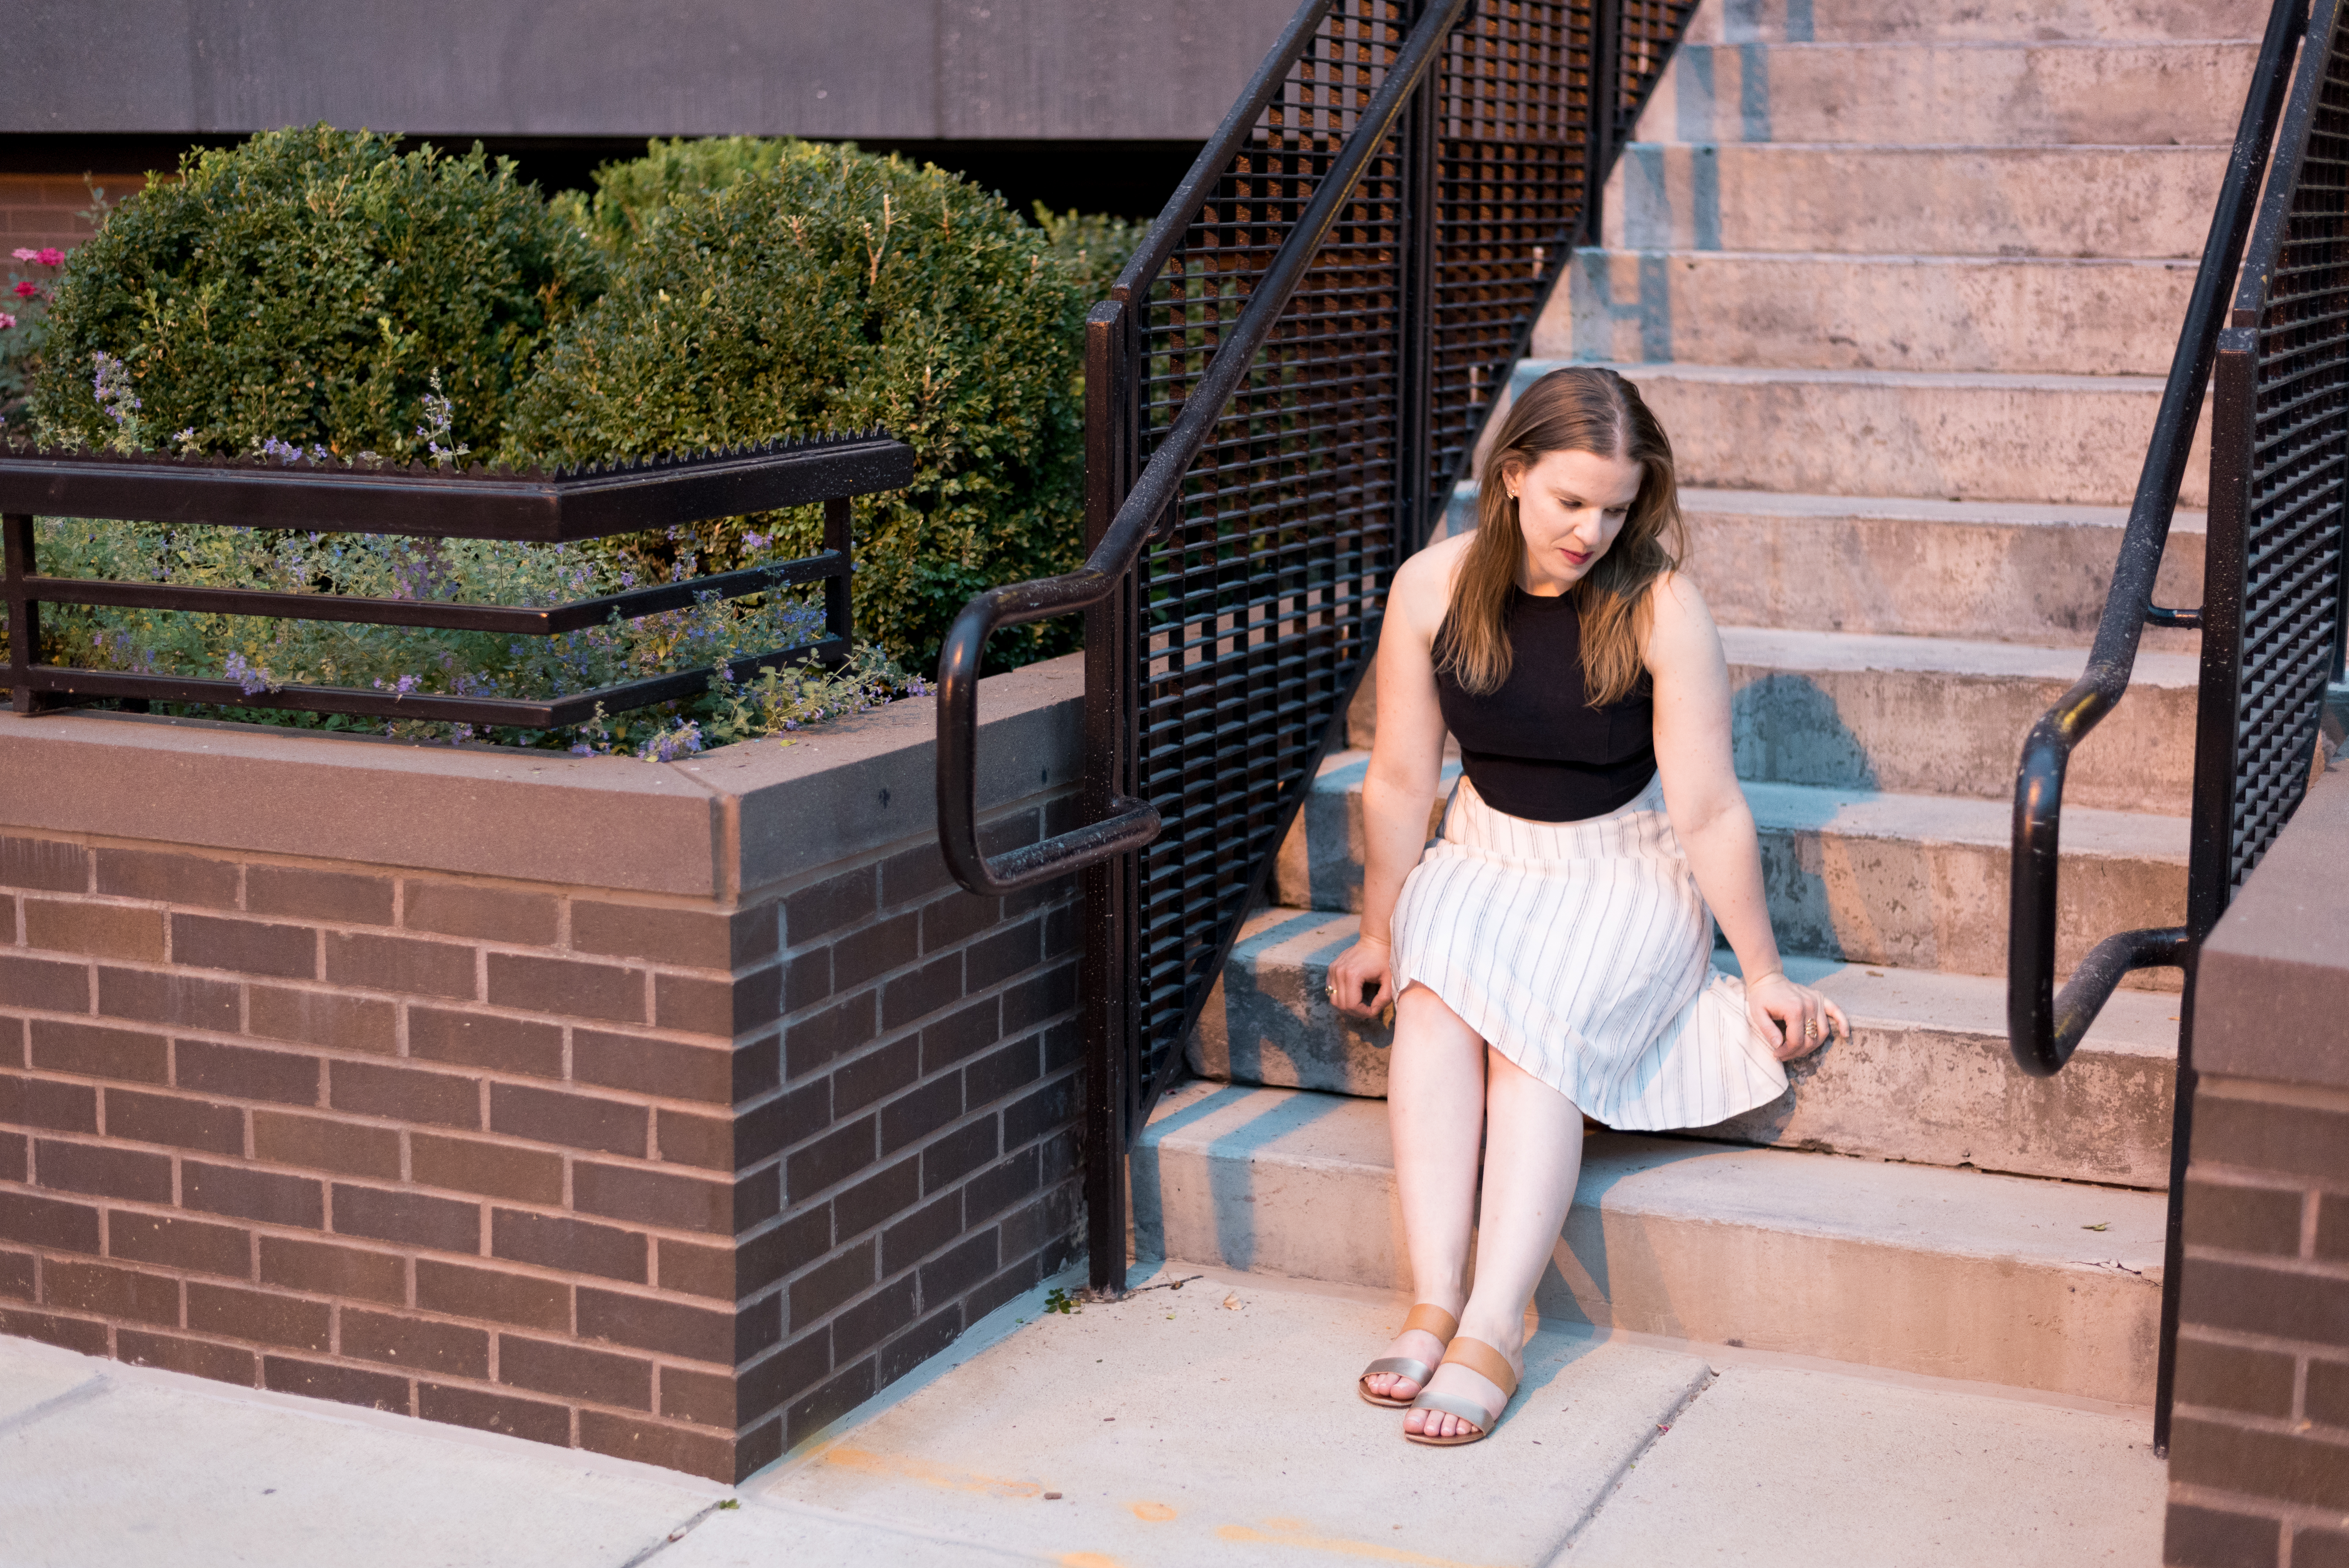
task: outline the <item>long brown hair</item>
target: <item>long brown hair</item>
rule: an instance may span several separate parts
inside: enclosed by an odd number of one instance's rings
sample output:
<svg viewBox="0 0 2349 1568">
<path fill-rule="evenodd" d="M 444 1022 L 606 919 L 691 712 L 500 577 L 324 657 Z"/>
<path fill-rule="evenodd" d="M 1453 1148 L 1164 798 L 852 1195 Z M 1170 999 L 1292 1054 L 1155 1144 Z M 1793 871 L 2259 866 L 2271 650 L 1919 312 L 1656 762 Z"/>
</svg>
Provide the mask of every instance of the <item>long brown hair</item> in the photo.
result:
<svg viewBox="0 0 2349 1568">
<path fill-rule="evenodd" d="M 1571 590 L 1577 600 L 1587 689 L 1593 707 L 1619 700 L 1632 693 L 1644 671 L 1640 650 L 1650 621 L 1650 592 L 1658 579 L 1688 558 L 1688 536 L 1678 504 L 1673 457 L 1668 438 L 1633 385 L 1610 369 L 1574 365 L 1546 374 L 1513 401 L 1480 470 L 1479 527 L 1457 571 L 1446 620 L 1437 641 L 1436 660 L 1468 693 L 1491 694 L 1506 680 L 1514 660 L 1506 614 L 1524 564 L 1526 545 L 1506 477 L 1513 466 L 1521 472 L 1550 451 L 1578 451 L 1626 458 L 1642 469 L 1640 487 L 1616 540 Z"/>
</svg>

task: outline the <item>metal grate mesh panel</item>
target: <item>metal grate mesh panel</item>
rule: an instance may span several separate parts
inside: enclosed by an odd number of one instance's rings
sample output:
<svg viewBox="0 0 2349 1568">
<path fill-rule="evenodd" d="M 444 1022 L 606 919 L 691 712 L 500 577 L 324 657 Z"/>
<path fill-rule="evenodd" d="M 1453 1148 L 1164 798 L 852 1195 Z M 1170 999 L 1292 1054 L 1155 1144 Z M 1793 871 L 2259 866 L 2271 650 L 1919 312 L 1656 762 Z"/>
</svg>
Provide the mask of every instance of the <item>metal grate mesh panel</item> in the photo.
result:
<svg viewBox="0 0 2349 1568">
<path fill-rule="evenodd" d="M 2335 666 L 2343 579 L 2344 505 L 2349 488 L 2349 48 L 2336 36 L 2259 326 L 2254 440 L 2247 522 L 2235 745 L 2234 811 L 2230 838 L 2229 887 L 2239 888 L 2296 808 L 2309 779 L 2328 676 Z"/>
<path fill-rule="evenodd" d="M 1155 1075 L 1214 980 L 1211 971 L 1271 842 L 1288 791 L 1299 786 L 1355 670 L 1364 624 L 1396 561 L 1405 170 L 1399 136 L 1382 146 L 1185 483 L 1178 507 L 1143 558 L 1140 588 L 1145 653 L 1138 721 L 1137 791 L 1163 812 L 1164 832 L 1141 854 L 1139 986 L 1144 1081 Z M 1408 28 L 1399 0 L 1340 0 L 1159 273 L 1142 325 L 1144 450 L 1173 422 L 1215 351 L 1218 328 L 1235 319 L 1380 84 Z"/>
</svg>

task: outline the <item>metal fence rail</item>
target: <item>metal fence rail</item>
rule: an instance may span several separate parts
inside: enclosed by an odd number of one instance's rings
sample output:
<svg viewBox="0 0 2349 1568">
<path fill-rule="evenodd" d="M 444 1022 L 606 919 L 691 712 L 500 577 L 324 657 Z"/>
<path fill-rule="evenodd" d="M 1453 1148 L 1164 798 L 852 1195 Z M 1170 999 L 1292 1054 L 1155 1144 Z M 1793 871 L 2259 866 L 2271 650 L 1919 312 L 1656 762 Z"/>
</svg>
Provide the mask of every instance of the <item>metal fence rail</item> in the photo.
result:
<svg viewBox="0 0 2349 1568">
<path fill-rule="evenodd" d="M 864 435 L 554 472 L 92 455 L 0 448 L 0 511 L 13 706 L 22 714 L 97 698 L 221 705 L 525 728 L 560 727 L 703 692 L 710 670 L 676 671 L 543 701 L 295 685 L 255 690 L 238 681 L 51 665 L 41 661 L 40 605 L 72 604 L 544 636 L 791 586 L 824 583 L 825 634 L 816 642 L 730 660 L 733 679 L 803 658 L 837 663 L 850 652 L 853 555 L 848 498 L 911 482 L 912 449 L 877 431 Z M 550 606 L 528 607 L 50 577 L 38 573 L 34 515 L 125 519 L 159 523 L 563 543 L 819 502 L 825 504 L 825 549 L 812 556 Z"/>
<path fill-rule="evenodd" d="M 2349 596 L 2344 531 L 2349 525 L 2349 39 L 2341 33 L 2343 0 L 2278 0 L 2273 7 L 2086 674 L 2032 729 L 2018 769 L 2010 919 L 2009 1015 L 2011 1047 L 2023 1070 L 2045 1077 L 2061 1069 L 2127 972 L 2155 965 L 2184 967 L 2154 1442 L 2166 1450 L 2173 1400 L 2185 1177 L 2191 1137 L 2193 1005 L 2198 949 L 2301 799 L 2312 774 L 2330 682 L 2339 679 Z M 2143 625 L 2199 627 L 2203 633 L 2188 904 L 2182 926 L 2116 934 L 2089 951 L 2061 992 L 2055 989 L 2060 811 L 2067 757 L 2126 692 Z M 2167 609 L 2149 601 L 2207 381 L 2215 390 L 2203 607 Z"/>
<path fill-rule="evenodd" d="M 939 760 L 942 848 L 966 888 L 999 892 L 1078 870 L 1086 875 L 1087 1191 L 1094 1285 L 1113 1290 L 1123 1281 L 1124 1152 L 1164 1085 L 1368 665 L 1390 576 L 1435 521 L 1573 244 L 1596 223 L 1594 193 L 1694 7 L 1694 0 L 1307 0 L 1091 322 L 1087 372 L 1090 562 L 1077 574 L 991 591 L 966 609 L 942 655 Z M 978 848 L 974 787 L 978 653 L 991 628 L 1081 609 L 1086 612 L 1088 758 L 1083 825 L 1044 844 L 989 860 Z"/>
</svg>

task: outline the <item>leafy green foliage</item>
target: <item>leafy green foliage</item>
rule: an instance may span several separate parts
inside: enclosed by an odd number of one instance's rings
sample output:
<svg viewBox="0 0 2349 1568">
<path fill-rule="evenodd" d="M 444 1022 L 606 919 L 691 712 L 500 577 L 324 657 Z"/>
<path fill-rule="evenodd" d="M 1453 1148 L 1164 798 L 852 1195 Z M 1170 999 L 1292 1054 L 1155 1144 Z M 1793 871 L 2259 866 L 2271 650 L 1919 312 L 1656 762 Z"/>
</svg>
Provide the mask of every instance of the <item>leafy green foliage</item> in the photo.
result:
<svg viewBox="0 0 2349 1568">
<path fill-rule="evenodd" d="M 1148 223 L 1102 214 L 1085 214 L 1074 210 L 1060 214 L 1040 201 L 1033 208 L 1036 222 L 1043 232 L 1051 254 L 1090 304 L 1106 298 L 1120 272 L 1146 234 Z"/>
<path fill-rule="evenodd" d="M 318 126 L 263 133 L 234 148 L 190 152 L 173 180 L 157 181 L 114 209 L 98 235 L 73 253 L 55 290 L 31 409 L 44 439 L 113 443 L 120 430 L 93 393 L 93 357 L 102 352 L 124 360 L 148 428 L 185 449 L 244 452 L 269 441 L 405 459 L 424 450 L 418 430 L 436 369 L 460 412 L 456 436 L 481 458 L 500 455 L 508 410 L 548 336 L 604 288 L 603 255 L 512 174 L 511 163 L 422 149 L 403 156 L 388 137 Z"/>
<path fill-rule="evenodd" d="M 644 157 L 600 166 L 595 173 L 597 189 L 592 199 L 576 191 L 559 193 L 551 203 L 556 213 L 585 232 L 597 246 L 615 257 L 626 253 L 642 238 L 663 210 L 682 196 L 717 191 L 774 166 L 787 143 L 775 138 L 740 137 L 652 139 Z"/>
<path fill-rule="evenodd" d="M 605 171 L 614 233 L 631 233 L 608 293 L 560 335 L 517 407 L 507 445 L 564 460 L 629 456 L 882 426 L 914 448 L 917 470 L 911 488 L 857 504 L 856 628 L 916 669 L 928 666 L 961 604 L 988 586 L 1066 570 L 1078 560 L 1081 533 L 1080 382 L 1084 292 L 1055 259 L 1052 242 L 991 196 L 945 170 L 842 148 L 786 141 L 748 173 L 730 174 L 739 143 L 696 165 L 673 144 L 655 149 L 642 175 Z M 819 547 L 815 509 L 732 521 L 705 529 L 697 542 L 714 563 L 731 563 L 745 532 L 777 532 L 797 552 Z M 1019 663 L 1074 645 L 1073 621 L 1013 631 L 989 644 L 999 664 Z M 661 200 L 647 220 L 630 219 L 656 191 Z"/>
</svg>

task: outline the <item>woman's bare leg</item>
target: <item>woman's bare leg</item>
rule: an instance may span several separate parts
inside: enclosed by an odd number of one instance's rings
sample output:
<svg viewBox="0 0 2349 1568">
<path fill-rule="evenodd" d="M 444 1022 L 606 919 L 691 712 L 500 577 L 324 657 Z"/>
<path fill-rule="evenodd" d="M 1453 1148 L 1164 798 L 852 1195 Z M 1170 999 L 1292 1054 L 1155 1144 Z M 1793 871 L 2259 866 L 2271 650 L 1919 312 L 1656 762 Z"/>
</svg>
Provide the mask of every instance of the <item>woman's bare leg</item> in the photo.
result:
<svg viewBox="0 0 2349 1568">
<path fill-rule="evenodd" d="M 1486 1065 L 1486 1123 L 1483 1189 L 1475 1284 L 1461 1315 L 1459 1334 L 1491 1344 L 1521 1370 L 1526 1308 L 1560 1236 L 1578 1179 L 1582 1142 L 1582 1114 L 1568 1098 L 1493 1051 Z M 1440 1369 L 1430 1381 L 1440 1391 L 1495 1407 L 1502 1390 L 1465 1367 L 1455 1365 Z M 1442 1438 L 1474 1430 L 1474 1424 L 1444 1412 L 1414 1409 L 1406 1416 L 1406 1430 Z"/>
<path fill-rule="evenodd" d="M 1485 1042 L 1426 986 L 1413 985 L 1398 999 L 1387 1096 L 1400 1195 L 1416 1302 L 1434 1305 L 1457 1316 L 1463 1312 L 1466 1261 L 1475 1215 L 1478 1156 L 1485 1105 Z M 1399 1336 L 1382 1355 L 1437 1363 L 1443 1346 L 1430 1334 L 1415 1331 Z M 1383 1374 L 1367 1379 L 1368 1389 L 1384 1398 L 1409 1399 L 1422 1386 L 1409 1379 Z"/>
</svg>

